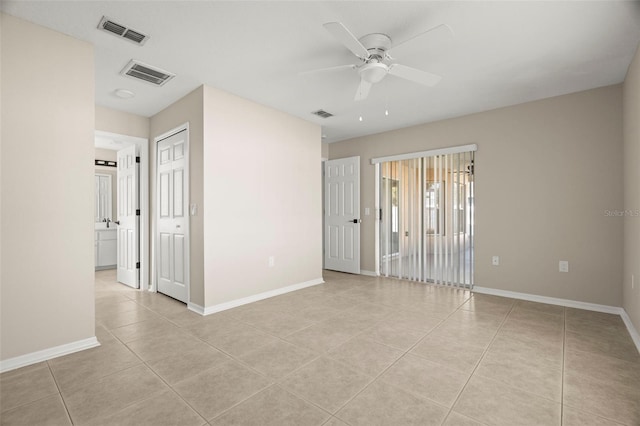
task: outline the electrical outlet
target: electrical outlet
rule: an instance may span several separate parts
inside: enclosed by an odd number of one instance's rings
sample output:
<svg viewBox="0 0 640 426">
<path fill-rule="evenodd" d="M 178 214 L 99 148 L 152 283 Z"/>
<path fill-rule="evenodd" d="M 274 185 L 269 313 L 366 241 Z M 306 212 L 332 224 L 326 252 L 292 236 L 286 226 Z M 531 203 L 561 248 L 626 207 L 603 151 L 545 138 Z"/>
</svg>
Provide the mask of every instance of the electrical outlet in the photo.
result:
<svg viewBox="0 0 640 426">
<path fill-rule="evenodd" d="M 275 258 L 274 256 L 270 256 L 268 259 L 268 266 L 270 267 L 274 267 L 275 265 Z"/>
<path fill-rule="evenodd" d="M 561 261 L 563 260 L 559 261 L 559 272 L 569 272 L 569 262 L 567 261 Z"/>
<path fill-rule="evenodd" d="M 492 259 L 492 265 L 495 266 L 499 266 L 500 264 L 500 260 L 499 256 L 493 256 Z"/>
<path fill-rule="evenodd" d="M 369 209 L 368 207 L 364 209 L 364 213 L 366 216 L 370 215 L 370 207 Z"/>
</svg>

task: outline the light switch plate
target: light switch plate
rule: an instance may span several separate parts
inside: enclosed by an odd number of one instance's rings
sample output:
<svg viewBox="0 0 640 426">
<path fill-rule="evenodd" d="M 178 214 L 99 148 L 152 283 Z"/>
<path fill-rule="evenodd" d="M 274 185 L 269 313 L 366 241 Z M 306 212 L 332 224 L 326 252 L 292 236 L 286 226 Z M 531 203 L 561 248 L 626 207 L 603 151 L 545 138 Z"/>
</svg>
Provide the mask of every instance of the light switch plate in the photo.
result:
<svg viewBox="0 0 640 426">
<path fill-rule="evenodd" d="M 569 262 L 567 261 L 561 261 L 563 260 L 559 261 L 559 272 L 569 272 Z"/>
</svg>

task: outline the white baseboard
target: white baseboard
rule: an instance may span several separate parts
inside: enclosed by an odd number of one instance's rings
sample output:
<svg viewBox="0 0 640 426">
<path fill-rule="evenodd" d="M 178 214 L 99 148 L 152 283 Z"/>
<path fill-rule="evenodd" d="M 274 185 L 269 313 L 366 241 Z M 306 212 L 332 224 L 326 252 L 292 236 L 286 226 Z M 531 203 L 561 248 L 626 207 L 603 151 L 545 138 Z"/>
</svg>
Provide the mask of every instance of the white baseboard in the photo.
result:
<svg viewBox="0 0 640 426">
<path fill-rule="evenodd" d="M 55 358 L 84 350 L 99 346 L 100 344 L 95 336 L 93 337 L 66 344 L 38 351 L 0 361 L 0 373 L 12 370 Z"/>
<path fill-rule="evenodd" d="M 611 306 L 571 300 L 530 294 L 510 291 L 483 287 L 474 286 L 472 291 L 478 293 L 506 297 L 523 300 L 549 304 L 573 308 L 620 315 L 627 328 L 630 335 L 636 347 L 640 353 L 640 335 L 632 323 L 630 318 L 624 308 L 620 307 Z"/>
<path fill-rule="evenodd" d="M 623 311 L 620 314 L 620 315 L 628 330 L 639 352 L 640 352 L 640 334 L 633 324 L 627 312 L 623 308 L 619 308 Z"/>
<path fill-rule="evenodd" d="M 316 279 L 288 286 L 265 292 L 239 299 L 234 300 L 211 306 L 205 307 L 189 302 L 187 305 L 188 309 L 194 312 L 205 316 L 237 307 L 276 296 L 324 283 L 323 278 L 316 278 Z"/>
<path fill-rule="evenodd" d="M 585 302 L 575 301 L 567 299 L 556 298 L 504 290 L 482 287 L 474 286 L 472 290 L 473 292 L 530 301 L 580 309 L 615 314 L 620 314 L 621 308 L 607 305 L 603 305 Z"/>
<path fill-rule="evenodd" d="M 188 302 L 187 305 L 187 309 L 200 315 L 204 315 L 204 307 L 201 306 L 197 304 L 190 302 Z"/>
<path fill-rule="evenodd" d="M 362 275 L 376 277 L 378 276 L 375 272 L 366 270 L 361 270 L 360 273 Z"/>
</svg>

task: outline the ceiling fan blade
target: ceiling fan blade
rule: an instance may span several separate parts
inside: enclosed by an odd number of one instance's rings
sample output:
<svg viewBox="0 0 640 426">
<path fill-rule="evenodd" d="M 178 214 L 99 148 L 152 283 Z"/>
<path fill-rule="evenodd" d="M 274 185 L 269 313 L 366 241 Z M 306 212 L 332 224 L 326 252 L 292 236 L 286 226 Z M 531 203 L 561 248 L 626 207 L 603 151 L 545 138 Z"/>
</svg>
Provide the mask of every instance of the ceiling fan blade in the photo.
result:
<svg viewBox="0 0 640 426">
<path fill-rule="evenodd" d="M 389 66 L 389 74 L 394 76 L 415 82 L 429 87 L 437 85 L 442 78 L 441 76 L 399 64 L 393 64 Z"/>
<path fill-rule="evenodd" d="M 370 90 L 373 84 L 363 79 L 361 79 L 361 80 L 355 95 L 354 100 L 357 101 L 363 100 L 367 98 Z"/>
<path fill-rule="evenodd" d="M 356 65 L 351 64 L 349 65 L 341 65 L 337 66 L 318 69 L 300 72 L 299 75 L 305 75 L 319 73 L 329 72 L 340 71 L 346 69 L 355 69 Z"/>
<path fill-rule="evenodd" d="M 365 59 L 369 57 L 369 53 L 365 47 L 360 42 L 341 22 L 330 22 L 323 25 L 326 30 L 358 57 L 362 59 Z"/>
<path fill-rule="evenodd" d="M 435 37 L 449 37 L 453 38 L 454 34 L 453 30 L 446 24 L 441 24 L 426 30 L 408 39 L 395 44 L 386 52 L 388 53 L 392 51 L 396 48 L 405 44 L 406 43 L 430 33 L 430 36 Z"/>
</svg>

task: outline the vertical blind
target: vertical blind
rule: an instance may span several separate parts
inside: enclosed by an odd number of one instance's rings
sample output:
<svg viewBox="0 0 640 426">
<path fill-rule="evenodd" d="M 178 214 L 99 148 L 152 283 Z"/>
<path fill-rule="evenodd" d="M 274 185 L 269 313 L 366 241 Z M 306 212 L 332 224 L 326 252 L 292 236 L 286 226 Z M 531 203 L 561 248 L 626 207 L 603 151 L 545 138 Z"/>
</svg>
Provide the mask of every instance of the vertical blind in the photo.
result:
<svg viewBox="0 0 640 426">
<path fill-rule="evenodd" d="M 411 157 L 410 155 L 373 160 L 377 168 L 379 195 L 379 271 L 381 275 L 457 287 L 473 287 L 474 241 L 474 156 L 475 146 L 465 146 L 469 150 L 436 151 L 429 155 Z"/>
</svg>

